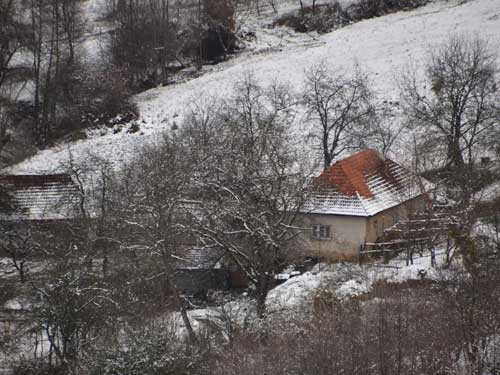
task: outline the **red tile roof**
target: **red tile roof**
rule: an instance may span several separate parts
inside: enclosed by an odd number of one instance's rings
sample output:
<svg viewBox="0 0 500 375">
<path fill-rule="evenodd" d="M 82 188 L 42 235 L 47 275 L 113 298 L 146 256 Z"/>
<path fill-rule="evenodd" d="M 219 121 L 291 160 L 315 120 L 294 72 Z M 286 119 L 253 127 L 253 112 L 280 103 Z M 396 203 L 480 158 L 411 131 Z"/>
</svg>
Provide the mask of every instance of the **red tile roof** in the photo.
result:
<svg viewBox="0 0 500 375">
<path fill-rule="evenodd" d="M 371 149 L 367 149 L 335 163 L 322 173 L 316 180 L 326 187 L 333 187 L 346 196 L 354 196 L 358 194 L 363 197 L 368 198 L 373 198 L 374 196 L 368 185 L 368 177 L 377 174 L 383 177 L 392 184 L 397 184 L 398 180 L 392 167 L 396 164 L 388 159 L 382 158 L 377 151 Z"/>
<path fill-rule="evenodd" d="M 317 190 L 306 204 L 306 209 L 316 213 L 361 216 L 370 216 L 418 196 L 425 192 L 422 183 L 429 184 L 391 160 L 383 157 L 376 150 L 367 149 L 337 162 L 331 166 L 315 179 Z"/>
</svg>

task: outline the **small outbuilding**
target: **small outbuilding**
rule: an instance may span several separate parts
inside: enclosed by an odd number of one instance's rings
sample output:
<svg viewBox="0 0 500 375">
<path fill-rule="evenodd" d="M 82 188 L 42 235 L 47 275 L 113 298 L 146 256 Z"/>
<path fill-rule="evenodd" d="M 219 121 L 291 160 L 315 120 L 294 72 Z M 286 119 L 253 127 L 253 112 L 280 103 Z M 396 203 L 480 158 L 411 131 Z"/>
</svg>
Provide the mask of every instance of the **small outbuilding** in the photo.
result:
<svg viewBox="0 0 500 375">
<path fill-rule="evenodd" d="M 175 260 L 175 279 L 177 288 L 184 294 L 188 294 L 205 293 L 210 290 L 224 289 L 229 287 L 229 276 L 228 272 L 223 265 L 224 252 L 217 248 L 201 248 L 184 246 L 177 249 L 172 256 Z"/>
<path fill-rule="evenodd" d="M 0 222 L 46 222 L 58 220 L 66 220 L 76 218 L 78 211 L 78 204 L 79 192 L 71 177 L 66 174 L 52 174 L 48 175 L 0 175 Z"/>
</svg>

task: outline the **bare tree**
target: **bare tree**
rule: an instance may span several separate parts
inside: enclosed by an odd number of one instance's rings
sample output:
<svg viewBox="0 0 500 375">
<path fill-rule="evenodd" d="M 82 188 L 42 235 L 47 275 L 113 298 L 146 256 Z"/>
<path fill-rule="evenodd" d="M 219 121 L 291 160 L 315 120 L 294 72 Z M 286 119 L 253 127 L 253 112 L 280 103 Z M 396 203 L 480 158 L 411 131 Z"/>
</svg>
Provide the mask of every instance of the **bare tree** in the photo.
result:
<svg viewBox="0 0 500 375">
<path fill-rule="evenodd" d="M 64 34 L 64 37 L 67 43 L 68 49 L 68 56 L 67 61 L 70 66 L 75 60 L 75 45 L 76 39 L 82 35 L 84 27 L 83 28 L 82 12 L 80 8 L 80 2 L 77 0 L 60 0 L 61 14 L 61 28 Z"/>
<path fill-rule="evenodd" d="M 10 107 L 10 103 L 8 103 L 0 98 L 0 155 L 2 154 L 2 150 L 9 142 L 11 138 L 11 134 L 9 132 L 11 125 L 11 120 L 9 112 Z"/>
<path fill-rule="evenodd" d="M 86 264 L 86 253 L 93 250 L 88 232 L 89 227 L 85 224 L 81 225 L 74 223 L 59 224 L 57 235 L 52 232 L 44 231 L 45 237 L 43 244 L 43 249 L 46 265 L 43 275 L 31 282 L 37 301 L 31 314 L 31 318 L 35 324 L 35 328 L 45 333 L 50 345 L 50 351 L 48 359 L 51 365 L 57 364 L 67 371 L 74 372 L 83 353 L 97 338 L 102 336 L 106 330 L 116 324 L 116 319 L 120 306 L 114 299 L 116 289 L 114 289 Z"/>
<path fill-rule="evenodd" d="M 361 147 L 366 148 L 373 148 L 380 152 L 385 157 L 389 156 L 394 149 L 402 140 L 403 133 L 406 128 L 406 124 L 400 119 L 401 113 L 398 103 L 384 101 L 384 102 L 378 105 L 370 118 L 370 122 L 369 126 L 360 129 L 358 136 L 358 141 Z"/>
<path fill-rule="evenodd" d="M 20 67 L 11 65 L 12 59 L 19 50 L 27 46 L 28 40 L 28 29 L 26 25 L 21 22 L 22 18 L 22 10 L 19 4 L 13 0 L 9 0 L 0 2 L 0 89 L 9 77 L 19 71 L 24 70 Z"/>
<path fill-rule="evenodd" d="M 194 347 L 179 338 L 175 328 L 175 323 L 168 320 L 144 324 L 135 329 L 127 327 L 122 341 L 111 345 L 103 342 L 102 346 L 93 348 L 91 359 L 83 367 L 92 375 L 119 373 L 124 374 L 137 373 L 160 374 L 193 374 L 206 373 L 212 352 L 209 347 Z"/>
<path fill-rule="evenodd" d="M 361 128 L 365 126 L 367 121 L 374 111 L 370 101 L 370 93 L 367 86 L 366 77 L 356 68 L 353 78 L 347 78 L 341 74 L 332 75 L 323 63 L 314 67 L 307 72 L 303 99 L 307 109 L 307 114 L 313 125 L 312 136 L 320 142 L 323 158 L 323 165 L 324 169 L 328 168 L 336 157 L 350 148 L 356 147 L 357 134 L 361 133 Z"/>
<path fill-rule="evenodd" d="M 152 264 L 156 264 L 156 274 L 142 276 L 164 281 L 164 289 L 160 292 L 164 301 L 173 300 L 175 307 L 180 313 L 192 344 L 198 341 L 186 311 L 186 304 L 182 298 L 176 282 L 176 254 L 181 247 L 193 244 L 187 229 L 185 210 L 191 207 L 187 201 L 191 176 L 191 159 L 182 147 L 182 143 L 176 138 L 165 134 L 162 139 L 154 144 L 144 146 L 138 153 L 137 159 L 124 169 L 119 177 L 121 181 L 114 189 L 116 204 L 113 214 L 118 232 L 115 236 L 122 250 L 136 253 L 138 257 L 150 259 Z M 169 304 L 163 303 L 164 308 Z"/>
<path fill-rule="evenodd" d="M 500 105 L 498 89 L 499 71 L 497 59 L 487 42 L 476 37 L 452 36 L 447 42 L 431 51 L 426 65 L 425 83 L 421 83 L 414 74 L 409 74 L 403 81 L 403 98 L 410 125 L 421 130 L 424 135 L 421 140 L 425 143 L 431 143 L 435 148 L 443 150 L 443 160 L 446 167 L 455 171 L 455 180 L 461 179 L 462 190 L 466 190 L 478 154 L 484 151 L 494 130 L 500 123 Z"/>
<path fill-rule="evenodd" d="M 11 141 L 12 113 L 14 108 L 13 101 L 13 91 L 12 87 L 17 80 L 21 82 L 26 81 L 29 76 L 29 69 L 20 65 L 13 65 L 13 58 L 24 48 L 28 46 L 29 39 L 28 26 L 22 23 L 22 9 L 19 3 L 13 0 L 0 2 L 0 155 L 5 146 Z"/>
<path fill-rule="evenodd" d="M 28 225 L 21 225 L 15 222 L 13 223 L 6 222 L 1 224 L 2 234 L 0 237 L 0 250 L 9 257 L 12 265 L 18 273 L 20 282 L 23 283 L 27 281 L 30 261 L 32 261 L 40 245 L 35 237 L 36 228 L 34 228 Z"/>
<path fill-rule="evenodd" d="M 231 264 L 242 270 L 256 289 L 258 316 L 264 316 L 266 296 L 273 283 L 273 277 L 285 265 L 287 260 L 295 251 L 294 242 L 299 231 L 299 212 L 303 202 L 306 189 L 306 172 L 298 161 L 297 146 L 288 130 L 291 119 L 292 100 L 286 89 L 274 86 L 267 90 L 259 86 L 249 77 L 237 90 L 236 97 L 221 107 L 213 122 L 219 126 L 210 135 L 211 152 L 203 163 L 198 162 L 194 180 L 195 194 L 201 207 L 201 215 L 193 217 L 193 231 L 203 245 L 208 248 L 215 246 L 224 250 Z M 206 130 L 214 128 L 199 125 L 207 124 L 200 121 L 186 124 L 189 149 L 203 149 L 204 145 L 199 142 L 206 138 Z"/>
<path fill-rule="evenodd" d="M 479 374 L 490 371 L 498 365 L 498 348 L 494 338 L 498 335 L 500 322 L 498 312 L 499 291 L 498 284 L 500 275 L 498 271 L 498 257 L 490 257 L 495 249 L 487 244 L 482 244 L 471 237 L 462 237 L 458 245 L 462 248 L 465 270 L 456 270 L 448 283 L 449 296 L 446 300 L 445 318 L 451 322 L 451 329 L 460 337 L 458 352 L 463 355 L 465 368 L 465 372 L 472 374 Z"/>
<path fill-rule="evenodd" d="M 113 64 L 128 72 L 129 87 L 138 89 L 167 83 L 169 65 L 177 56 L 180 43 L 177 42 L 178 24 L 172 17 L 173 10 L 169 0 L 150 0 L 146 2 L 129 1 L 125 2 L 119 2 L 115 9 L 114 15 L 118 26 L 111 39 L 111 52 L 113 60 Z"/>
<path fill-rule="evenodd" d="M 34 131 L 36 135 L 38 146 L 46 147 L 57 136 L 61 126 L 61 121 L 66 114 L 63 103 L 71 100 L 71 90 L 73 86 L 72 78 L 78 56 L 75 43 L 77 38 L 82 32 L 81 10 L 78 3 L 73 0 L 53 0 L 49 2 L 38 0 L 30 0 L 29 6 L 30 26 L 30 47 L 33 63 L 32 67 L 34 87 L 33 98 L 33 111 Z"/>
</svg>

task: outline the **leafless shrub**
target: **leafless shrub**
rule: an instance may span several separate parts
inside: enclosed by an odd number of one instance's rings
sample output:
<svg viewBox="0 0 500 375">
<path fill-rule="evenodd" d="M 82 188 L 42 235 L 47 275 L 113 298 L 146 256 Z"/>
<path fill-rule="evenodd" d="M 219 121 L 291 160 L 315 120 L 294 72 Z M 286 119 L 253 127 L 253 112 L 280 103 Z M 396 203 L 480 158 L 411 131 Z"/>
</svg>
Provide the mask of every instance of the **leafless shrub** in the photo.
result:
<svg viewBox="0 0 500 375">
<path fill-rule="evenodd" d="M 465 207 L 470 202 L 473 186 L 476 162 L 478 158 L 491 144 L 488 139 L 494 135 L 500 116 L 498 105 L 498 87 L 499 71 L 497 58 L 486 42 L 476 37 L 472 38 L 457 36 L 452 36 L 447 42 L 430 52 L 426 67 L 425 83 L 430 87 L 429 92 L 424 92 L 421 82 L 413 75 L 408 75 L 403 81 L 403 102 L 408 115 L 408 120 L 411 125 L 425 133 L 419 142 L 419 146 L 432 145 L 438 151 L 439 165 L 448 169 L 448 185 L 459 190 L 454 199 Z"/>
<path fill-rule="evenodd" d="M 399 11 L 413 9 L 425 5 L 429 0 L 360 0 L 349 7 L 349 12 L 354 20 L 360 20 L 372 18 Z"/>
<path fill-rule="evenodd" d="M 311 32 L 316 31 L 319 33 L 326 33 L 338 28 L 342 27 L 348 24 L 351 19 L 347 11 L 342 8 L 341 4 L 337 2 L 333 2 L 332 4 L 317 5 L 314 7 L 303 7 L 299 14 L 293 13 L 284 15 L 277 19 L 273 24 L 275 26 L 285 26 L 293 28 L 297 32 Z"/>
</svg>

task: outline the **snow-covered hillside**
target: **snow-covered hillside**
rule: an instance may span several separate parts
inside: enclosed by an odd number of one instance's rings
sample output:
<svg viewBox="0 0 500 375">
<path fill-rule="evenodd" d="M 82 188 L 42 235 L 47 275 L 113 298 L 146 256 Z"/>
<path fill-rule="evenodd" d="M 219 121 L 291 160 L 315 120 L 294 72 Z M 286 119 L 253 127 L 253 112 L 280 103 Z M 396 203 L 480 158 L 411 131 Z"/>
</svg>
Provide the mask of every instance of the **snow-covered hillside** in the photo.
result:
<svg viewBox="0 0 500 375">
<path fill-rule="evenodd" d="M 422 63 L 429 48 L 446 40 L 450 34 L 456 33 L 469 35 L 476 34 L 490 42 L 492 48 L 500 48 L 500 0 L 437 0 L 415 11 L 402 12 L 357 23 L 321 36 L 315 35 L 295 36 L 290 32 L 290 38 L 263 37 L 264 33 L 274 32 L 283 34 L 283 30 L 260 30 L 257 34 L 265 48 L 260 44 L 225 63 L 212 67 L 207 67 L 205 74 L 198 78 L 171 86 L 146 91 L 135 98 L 141 112 L 140 131 L 132 134 L 123 131 L 115 134 L 109 129 L 102 129 L 91 135 L 88 139 L 42 151 L 33 157 L 11 168 L 13 173 L 30 173 L 51 172 L 60 168 L 60 163 L 68 159 L 70 149 L 74 159 L 82 158 L 92 152 L 119 164 L 130 159 L 136 146 L 154 139 L 163 131 L 181 123 L 183 115 L 190 106 L 201 100 L 206 101 L 213 97 L 229 95 L 235 83 L 251 73 L 261 84 L 268 84 L 276 80 L 289 83 L 292 89 L 298 91 L 302 86 L 305 70 L 317 63 L 324 62 L 333 70 L 352 71 L 353 64 L 358 64 L 368 75 L 379 99 L 396 99 L 398 95 L 397 78 L 403 68 L 409 64 L 418 68 Z M 296 122 L 301 123 L 300 115 Z"/>
</svg>

